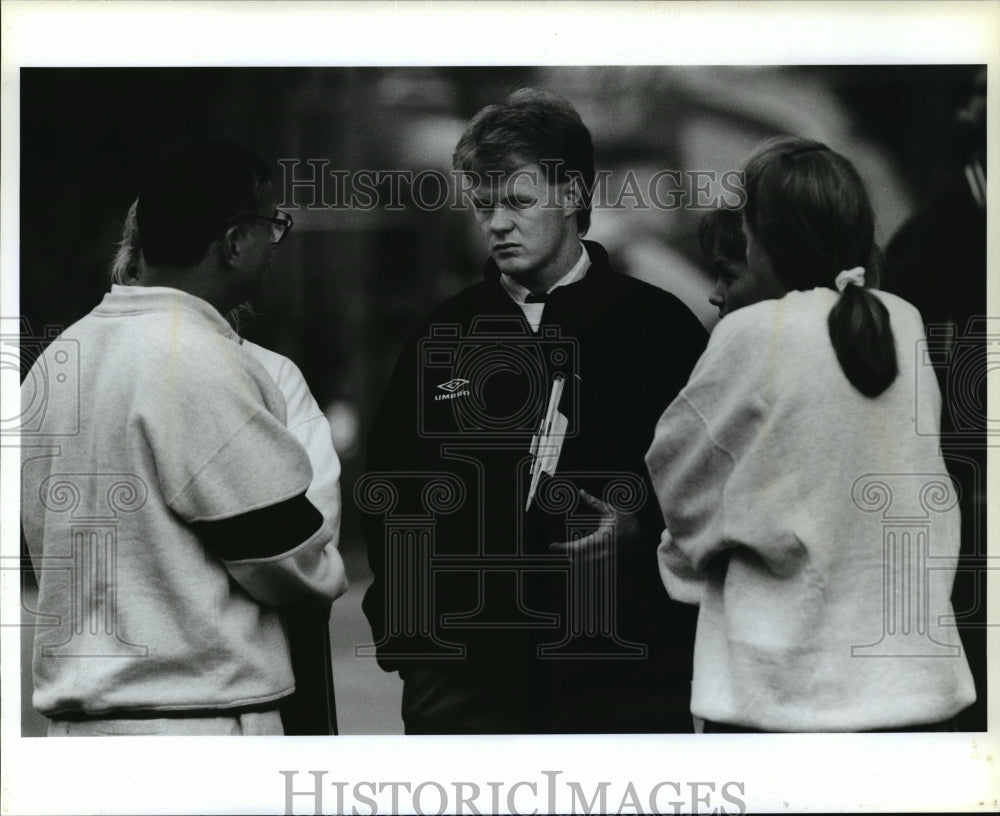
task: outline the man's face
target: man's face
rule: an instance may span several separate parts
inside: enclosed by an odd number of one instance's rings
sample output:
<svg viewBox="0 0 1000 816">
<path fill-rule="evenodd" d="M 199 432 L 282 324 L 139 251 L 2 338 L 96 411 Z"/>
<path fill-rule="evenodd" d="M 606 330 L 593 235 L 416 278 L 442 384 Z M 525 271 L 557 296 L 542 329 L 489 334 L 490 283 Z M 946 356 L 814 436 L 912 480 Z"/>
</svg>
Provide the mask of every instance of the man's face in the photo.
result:
<svg viewBox="0 0 1000 816">
<path fill-rule="evenodd" d="M 246 297 L 250 298 L 260 293 L 265 278 L 273 266 L 276 256 L 277 247 L 272 241 L 272 225 L 267 221 L 260 218 L 247 218 L 242 225 L 243 231 L 242 245 L 241 280 L 246 289 Z M 262 203 L 255 211 L 257 215 L 269 217 L 275 216 L 275 208 L 271 191 L 269 187 L 261 196 Z"/>
<path fill-rule="evenodd" d="M 541 281 L 548 282 L 554 266 L 565 258 L 567 247 L 579 243 L 575 210 L 566 205 L 567 185 L 549 185 L 539 164 L 526 164 L 501 179 L 489 179 L 473 190 L 476 222 L 487 243 L 488 249 L 499 270 L 528 288 Z"/>
</svg>

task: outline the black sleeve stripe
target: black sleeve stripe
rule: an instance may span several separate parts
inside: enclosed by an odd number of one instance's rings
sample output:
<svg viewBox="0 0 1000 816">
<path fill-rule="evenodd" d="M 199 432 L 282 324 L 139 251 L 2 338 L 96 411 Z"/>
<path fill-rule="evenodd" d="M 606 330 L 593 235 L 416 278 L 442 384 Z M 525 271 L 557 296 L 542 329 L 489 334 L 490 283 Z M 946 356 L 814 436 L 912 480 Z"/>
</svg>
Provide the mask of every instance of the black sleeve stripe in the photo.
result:
<svg viewBox="0 0 1000 816">
<path fill-rule="evenodd" d="M 206 547 L 221 559 L 231 561 L 273 557 L 294 549 L 311 537 L 323 524 L 323 517 L 304 493 L 280 503 L 222 520 L 192 523 L 192 527 Z"/>
</svg>

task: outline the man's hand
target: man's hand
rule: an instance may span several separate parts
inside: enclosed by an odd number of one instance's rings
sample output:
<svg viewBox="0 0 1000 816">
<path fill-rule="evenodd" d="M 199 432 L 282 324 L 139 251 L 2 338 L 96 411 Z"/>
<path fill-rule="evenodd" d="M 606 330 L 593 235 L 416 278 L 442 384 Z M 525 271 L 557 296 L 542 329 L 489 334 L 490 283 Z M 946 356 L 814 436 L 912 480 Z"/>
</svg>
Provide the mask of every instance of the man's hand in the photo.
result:
<svg viewBox="0 0 1000 816">
<path fill-rule="evenodd" d="M 635 514 L 618 512 L 606 503 L 589 494 L 584 489 L 578 489 L 581 499 L 601 514 L 600 522 L 596 530 L 578 539 L 550 544 L 549 549 L 553 552 L 573 555 L 590 559 L 610 558 L 616 553 L 637 546 L 641 530 Z"/>
</svg>

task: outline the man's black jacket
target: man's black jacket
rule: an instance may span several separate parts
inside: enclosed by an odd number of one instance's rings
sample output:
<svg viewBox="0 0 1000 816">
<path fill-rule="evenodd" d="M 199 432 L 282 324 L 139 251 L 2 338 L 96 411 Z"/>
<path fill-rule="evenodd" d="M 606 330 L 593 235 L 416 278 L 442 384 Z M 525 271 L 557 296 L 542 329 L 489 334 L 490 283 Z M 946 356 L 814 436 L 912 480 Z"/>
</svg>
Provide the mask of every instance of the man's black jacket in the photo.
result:
<svg viewBox="0 0 1000 816">
<path fill-rule="evenodd" d="M 409 340 L 397 363 L 369 437 L 367 472 L 357 489 L 374 581 L 363 599 L 382 667 L 404 677 L 403 714 L 408 733 L 668 732 L 690 730 L 689 701 L 695 610 L 670 601 L 660 581 L 655 554 L 663 524 L 643 461 L 657 420 L 687 380 L 708 339 L 704 328 L 672 294 L 614 272 L 601 245 L 585 242 L 592 263 L 584 279 L 551 292 L 538 333 L 532 333 L 519 308 L 502 288 L 496 266 L 488 262 L 485 280 L 437 306 Z M 598 516 L 576 493 L 578 487 L 638 519 L 641 535 L 633 547 L 618 546 L 614 557 L 592 560 L 553 554 L 548 546 L 595 529 Z M 530 510 L 525 511 L 531 467 L 530 443 L 546 410 L 555 376 L 563 376 L 562 412 L 570 422 L 554 477 L 544 476 Z"/>
</svg>

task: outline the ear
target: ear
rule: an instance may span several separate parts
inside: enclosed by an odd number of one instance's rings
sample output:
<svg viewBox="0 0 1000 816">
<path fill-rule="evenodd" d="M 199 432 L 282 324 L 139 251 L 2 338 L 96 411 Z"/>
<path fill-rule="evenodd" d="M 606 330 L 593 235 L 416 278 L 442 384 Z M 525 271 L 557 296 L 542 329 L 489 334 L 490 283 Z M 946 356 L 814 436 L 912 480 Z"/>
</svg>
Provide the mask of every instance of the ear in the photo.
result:
<svg viewBox="0 0 1000 816">
<path fill-rule="evenodd" d="M 583 207 L 583 199 L 580 191 L 579 180 L 575 177 L 571 177 L 565 184 L 562 201 L 562 207 L 566 217 L 573 216 Z"/>
<path fill-rule="evenodd" d="M 219 240 L 219 245 L 223 260 L 230 265 L 235 265 L 239 263 L 244 253 L 244 238 L 245 236 L 243 228 L 240 224 L 236 224 L 227 228 Z"/>
</svg>

